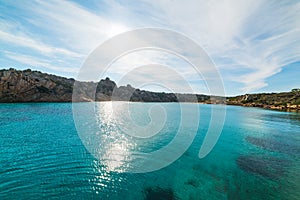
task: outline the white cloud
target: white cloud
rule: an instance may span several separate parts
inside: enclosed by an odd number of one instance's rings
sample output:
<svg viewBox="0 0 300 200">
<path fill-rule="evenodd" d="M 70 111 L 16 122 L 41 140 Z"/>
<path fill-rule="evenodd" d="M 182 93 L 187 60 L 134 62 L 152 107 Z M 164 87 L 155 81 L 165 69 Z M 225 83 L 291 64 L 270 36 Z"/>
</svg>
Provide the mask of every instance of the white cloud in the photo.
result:
<svg viewBox="0 0 300 200">
<path fill-rule="evenodd" d="M 227 0 L 223 1 L 200 1 L 196 0 L 182 1 L 177 0 L 171 1 L 164 0 L 155 2 L 147 0 L 136 2 L 105 1 L 94 8 L 86 8 L 70 1 L 51 0 L 47 1 L 25 2 L 21 4 L 10 2 L 27 16 L 23 19 L 33 27 L 29 28 L 21 23 L 16 24 L 8 20 L 1 23 L 0 32 L 0 40 L 5 43 L 28 48 L 43 54 L 43 59 L 35 54 L 31 54 L 30 59 L 24 59 L 20 53 L 9 57 L 12 59 L 21 61 L 37 60 L 39 64 L 46 63 L 51 63 L 55 60 L 66 60 L 65 64 L 76 69 L 83 63 L 83 59 L 96 47 L 108 38 L 132 28 L 157 27 L 170 29 L 181 32 L 194 40 L 206 50 L 224 75 L 225 81 L 235 81 L 243 85 L 240 89 L 244 92 L 250 92 L 266 86 L 266 79 L 280 72 L 283 66 L 300 60 L 300 2 L 288 1 L 283 2 L 263 0 L 255 1 L 246 0 L 242 1 Z M 120 65 L 112 74 L 125 73 L 138 64 L 158 63 L 175 66 L 181 64 L 176 59 L 159 55 L 144 54 L 140 55 L 129 56 L 120 61 Z M 179 72 L 194 82 L 199 81 L 193 70 L 183 70 Z M 183 45 L 174 40 L 174 46 Z M 48 68 L 55 66 L 62 66 L 59 64 L 51 64 Z M 155 38 L 162 43 L 163 38 Z"/>
<path fill-rule="evenodd" d="M 14 2 L 10 2 L 11 6 L 16 7 L 18 12 L 25 16 L 23 20 L 26 20 L 27 25 L 17 20 L 5 19 L 7 20 L 0 20 L 0 43 L 5 44 L 0 47 L 3 51 L 14 51 L 19 52 L 14 54 L 5 54 L 6 58 L 9 58 L 25 64 L 42 66 L 46 69 L 48 68 L 57 71 L 66 72 L 77 71 L 80 66 L 89 52 L 106 39 L 126 29 L 125 25 L 111 22 L 110 18 L 105 18 L 97 15 L 82 7 L 75 3 L 68 1 L 60 1 L 54 0 L 52 1 L 39 1 L 25 2 L 21 4 Z M 70 67 L 59 67 L 63 63 Z"/>
<path fill-rule="evenodd" d="M 29 21 L 36 25 L 45 29 L 50 33 L 57 37 L 58 40 L 70 48 L 86 54 L 91 51 L 97 46 L 110 37 L 115 35 L 128 29 L 126 26 L 120 23 L 112 22 L 108 16 L 103 17 L 94 13 L 87 9 L 82 7 L 75 3 L 68 1 L 53 0 L 51 1 L 39 1 L 33 5 L 29 5 L 27 8 L 38 16 L 38 18 L 29 19 L 31 20 Z"/>
<path fill-rule="evenodd" d="M 265 80 L 269 77 L 279 72 L 283 66 L 300 60 L 300 2 L 251 1 L 198 1 L 160 1 L 155 3 L 157 9 L 161 10 L 160 18 L 168 23 L 171 27 L 184 33 L 194 39 L 207 50 L 221 70 L 231 70 L 243 68 L 254 72 L 249 72 L 239 76 L 233 77 L 234 80 L 244 84 L 243 92 L 247 92 L 252 91 L 266 86 Z M 231 62 L 225 64 L 217 61 L 223 57 L 227 57 Z"/>
<path fill-rule="evenodd" d="M 42 53 L 45 54 L 62 54 L 66 56 L 76 57 L 80 57 L 81 56 L 77 53 L 70 51 L 66 49 L 62 48 L 53 47 L 49 45 L 47 45 L 39 41 L 28 36 L 22 35 L 16 35 L 11 32 L 7 32 L 0 30 L 0 41 L 2 41 L 8 43 L 14 44 L 14 45 L 26 47 Z"/>
<path fill-rule="evenodd" d="M 43 70 L 47 71 L 47 69 L 53 70 L 58 72 L 77 73 L 78 71 L 76 68 L 72 67 L 68 67 L 56 66 L 50 63 L 49 64 L 49 60 L 42 59 L 38 59 L 35 57 L 30 56 L 22 54 L 19 54 L 11 52 L 4 52 L 5 56 L 20 63 L 30 66 L 34 66 L 32 67 L 36 68 L 45 69 Z"/>
</svg>

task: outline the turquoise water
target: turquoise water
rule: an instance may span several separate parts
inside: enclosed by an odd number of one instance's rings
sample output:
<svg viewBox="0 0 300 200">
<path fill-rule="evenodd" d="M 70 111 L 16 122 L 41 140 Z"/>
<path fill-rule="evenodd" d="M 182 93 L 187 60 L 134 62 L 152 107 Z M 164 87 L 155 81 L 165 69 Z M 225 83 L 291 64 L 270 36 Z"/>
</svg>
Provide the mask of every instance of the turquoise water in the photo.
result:
<svg viewBox="0 0 300 200">
<path fill-rule="evenodd" d="M 86 149 L 77 133 L 73 118 L 71 103 L 41 103 L 19 104 L 0 104 L 0 199 L 134 199 L 196 199 L 300 199 L 300 115 L 296 113 L 279 112 L 253 108 L 226 106 L 226 119 L 222 133 L 217 144 L 210 154 L 202 159 L 198 158 L 199 149 L 202 143 L 210 121 L 212 105 L 186 104 L 192 109 L 200 109 L 200 121 L 198 131 L 193 143 L 189 148 L 180 158 L 170 165 L 157 171 L 146 173 L 127 173 L 122 171 L 130 161 L 131 152 L 135 150 L 146 152 L 157 150 L 170 143 L 175 135 L 180 119 L 181 114 L 177 103 L 167 103 L 163 104 L 153 103 L 131 103 L 133 111 L 132 117 L 141 125 L 149 123 L 151 119 L 146 111 L 150 106 L 159 105 L 164 107 L 168 117 L 161 132 L 146 142 L 132 141 L 130 136 L 119 133 L 99 110 L 99 127 L 93 127 L 86 123 L 86 130 L 97 128 L 100 147 L 99 161 Z M 123 145 L 115 151 L 104 151 L 108 154 L 103 154 L 103 149 L 109 150 L 111 143 Z M 83 108 L 90 103 L 81 103 Z M 101 109 L 106 103 L 99 103 Z M 214 106 L 217 110 L 219 105 Z M 183 144 L 185 139 L 182 137 Z"/>
</svg>

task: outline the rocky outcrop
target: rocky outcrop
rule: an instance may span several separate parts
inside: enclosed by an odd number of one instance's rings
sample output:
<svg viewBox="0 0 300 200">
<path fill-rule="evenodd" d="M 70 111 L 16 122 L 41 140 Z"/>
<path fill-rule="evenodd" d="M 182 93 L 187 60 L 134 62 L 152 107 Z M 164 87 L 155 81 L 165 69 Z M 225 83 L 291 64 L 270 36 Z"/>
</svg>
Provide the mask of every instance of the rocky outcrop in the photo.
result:
<svg viewBox="0 0 300 200">
<path fill-rule="evenodd" d="M 134 88 L 130 85 L 118 87 L 115 82 L 112 81 L 108 78 L 101 80 L 98 83 L 94 82 L 84 82 L 53 75 L 31 70 L 30 69 L 22 71 L 10 68 L 9 70 L 0 70 L 0 102 L 68 102 L 72 101 L 72 95 L 75 94 L 73 100 L 74 101 L 108 101 L 112 100 L 125 101 L 152 102 L 205 102 L 210 103 L 210 96 L 204 95 L 178 94 L 159 92 L 152 92 Z M 76 85 L 76 90 L 73 91 L 74 85 Z"/>
<path fill-rule="evenodd" d="M 42 73 L 37 71 L 31 71 L 30 69 L 22 71 L 17 70 L 13 69 L 7 70 L 0 70 L 0 102 L 48 102 L 66 102 L 72 99 L 72 87 L 74 83 L 75 79 L 69 79 L 49 74 Z"/>
</svg>

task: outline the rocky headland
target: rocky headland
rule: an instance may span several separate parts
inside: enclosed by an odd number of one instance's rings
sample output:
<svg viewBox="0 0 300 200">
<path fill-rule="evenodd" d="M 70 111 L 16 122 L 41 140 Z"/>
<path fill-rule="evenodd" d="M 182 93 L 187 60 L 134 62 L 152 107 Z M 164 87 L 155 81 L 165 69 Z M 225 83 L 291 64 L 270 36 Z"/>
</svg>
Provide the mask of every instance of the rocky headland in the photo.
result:
<svg viewBox="0 0 300 200">
<path fill-rule="evenodd" d="M 290 92 L 272 93 L 248 94 L 232 97 L 227 97 L 227 99 L 226 103 L 229 105 L 235 105 L 251 107 L 258 107 L 268 109 L 287 111 L 300 111 L 300 89 L 294 89 Z"/>
<path fill-rule="evenodd" d="M 178 94 L 159 92 L 154 92 L 137 89 L 129 85 L 125 86 L 117 86 L 116 83 L 108 78 L 100 80 L 99 82 L 91 82 L 75 81 L 75 79 L 62 77 L 37 71 L 33 71 L 29 69 L 25 70 L 17 70 L 12 68 L 7 70 L 0 70 L 0 102 L 8 102 L 6 103 L 15 102 L 71 102 L 72 98 L 74 85 L 76 85 L 76 94 L 72 101 L 108 101 L 112 100 L 127 101 L 150 102 L 210 102 L 210 96 L 204 95 Z M 211 99 L 216 103 L 220 103 L 216 99 Z"/>
</svg>

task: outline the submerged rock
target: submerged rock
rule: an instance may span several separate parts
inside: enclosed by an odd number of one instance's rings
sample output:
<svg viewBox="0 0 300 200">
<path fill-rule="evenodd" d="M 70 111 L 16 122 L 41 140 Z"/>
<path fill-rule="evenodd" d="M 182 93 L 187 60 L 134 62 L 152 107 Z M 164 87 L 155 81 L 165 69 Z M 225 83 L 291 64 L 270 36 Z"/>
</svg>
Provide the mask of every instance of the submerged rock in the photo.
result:
<svg viewBox="0 0 300 200">
<path fill-rule="evenodd" d="M 268 158 L 264 157 L 249 155 L 251 156 L 244 155 L 239 157 L 236 161 L 237 165 L 244 171 L 263 176 L 267 178 L 273 179 L 277 179 L 284 175 L 286 171 L 289 162 L 286 160 L 275 158 L 268 157 Z"/>
<path fill-rule="evenodd" d="M 169 188 L 165 189 L 160 187 L 149 187 L 144 190 L 145 198 L 145 200 L 174 200 L 178 199 L 175 195 L 173 190 Z"/>
<path fill-rule="evenodd" d="M 190 179 L 185 182 L 186 185 L 190 185 L 196 188 L 199 186 L 199 182 L 195 179 Z"/>
<path fill-rule="evenodd" d="M 246 136 L 246 141 L 252 144 L 267 150 L 271 151 L 275 151 L 292 155 L 299 154 L 300 152 L 300 147 L 295 145 L 293 145 L 275 140 L 276 139 L 266 138 L 259 138 L 250 136 Z"/>
</svg>

